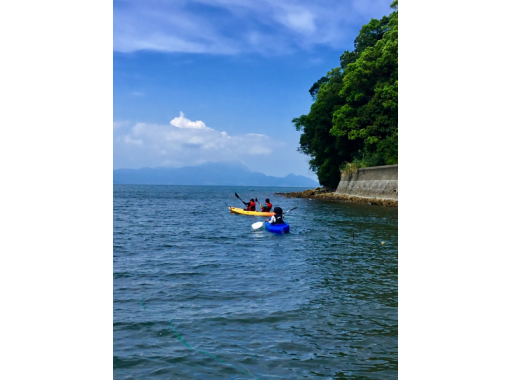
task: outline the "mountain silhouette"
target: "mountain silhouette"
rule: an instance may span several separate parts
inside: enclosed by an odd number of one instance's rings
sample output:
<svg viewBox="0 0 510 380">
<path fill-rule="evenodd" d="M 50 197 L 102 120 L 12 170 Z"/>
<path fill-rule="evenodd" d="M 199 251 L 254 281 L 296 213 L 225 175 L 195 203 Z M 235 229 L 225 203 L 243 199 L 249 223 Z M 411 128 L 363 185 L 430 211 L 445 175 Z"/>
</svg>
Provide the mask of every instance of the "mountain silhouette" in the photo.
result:
<svg viewBox="0 0 510 380">
<path fill-rule="evenodd" d="M 250 171 L 245 165 L 239 162 L 222 162 L 218 163 L 208 162 L 201 165 L 178 168 L 167 168 L 163 167 L 134 169 L 118 169 L 113 171 L 113 184 L 119 184 L 172 185 L 206 185 L 229 186 L 264 186 L 287 187 L 317 187 L 319 183 L 310 178 L 299 175 L 290 174 L 285 177 L 280 177 L 268 176 L 262 173 Z"/>
</svg>

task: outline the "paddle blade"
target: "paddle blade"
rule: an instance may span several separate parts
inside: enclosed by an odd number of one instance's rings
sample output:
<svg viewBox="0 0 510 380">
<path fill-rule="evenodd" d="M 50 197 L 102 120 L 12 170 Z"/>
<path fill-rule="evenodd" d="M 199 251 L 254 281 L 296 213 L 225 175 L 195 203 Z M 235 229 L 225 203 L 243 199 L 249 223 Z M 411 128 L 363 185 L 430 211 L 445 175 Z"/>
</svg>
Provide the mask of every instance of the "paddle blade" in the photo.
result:
<svg viewBox="0 0 510 380">
<path fill-rule="evenodd" d="M 283 213 L 284 214 L 285 214 L 297 208 L 297 206 L 295 207 L 290 209 Z"/>
<path fill-rule="evenodd" d="M 264 224 L 264 222 L 255 222 L 257 223 L 252 224 L 252 228 L 255 230 L 261 228 Z"/>
</svg>

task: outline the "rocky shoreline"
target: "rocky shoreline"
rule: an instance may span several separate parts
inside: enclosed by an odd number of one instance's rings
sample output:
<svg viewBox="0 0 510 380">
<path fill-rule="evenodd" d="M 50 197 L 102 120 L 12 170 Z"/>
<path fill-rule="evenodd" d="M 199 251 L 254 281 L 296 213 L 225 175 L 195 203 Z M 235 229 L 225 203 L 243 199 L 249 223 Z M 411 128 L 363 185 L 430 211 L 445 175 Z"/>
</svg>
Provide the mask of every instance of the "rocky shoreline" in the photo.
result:
<svg viewBox="0 0 510 380">
<path fill-rule="evenodd" d="M 302 198 L 326 200 L 338 201 L 342 202 L 366 204 L 383 206 L 390 207 L 398 207 L 398 200 L 387 199 L 369 198 L 351 196 L 337 193 L 333 190 L 325 188 L 317 187 L 316 189 L 312 189 L 301 192 L 279 193 L 274 194 L 286 196 L 284 197 L 288 198 Z"/>
</svg>

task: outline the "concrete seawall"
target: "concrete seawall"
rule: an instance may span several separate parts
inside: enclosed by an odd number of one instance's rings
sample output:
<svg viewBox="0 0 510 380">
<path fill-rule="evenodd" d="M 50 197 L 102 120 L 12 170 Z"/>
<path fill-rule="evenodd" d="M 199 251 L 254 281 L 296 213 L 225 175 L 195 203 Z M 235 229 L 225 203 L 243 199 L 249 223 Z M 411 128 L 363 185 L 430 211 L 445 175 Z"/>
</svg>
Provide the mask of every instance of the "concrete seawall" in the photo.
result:
<svg viewBox="0 0 510 380">
<path fill-rule="evenodd" d="M 364 168 L 359 169 L 354 173 L 341 172 L 341 179 L 337 188 L 336 194 L 344 195 L 354 197 L 382 199 L 394 200 L 398 201 L 398 165 L 383 166 Z"/>
</svg>

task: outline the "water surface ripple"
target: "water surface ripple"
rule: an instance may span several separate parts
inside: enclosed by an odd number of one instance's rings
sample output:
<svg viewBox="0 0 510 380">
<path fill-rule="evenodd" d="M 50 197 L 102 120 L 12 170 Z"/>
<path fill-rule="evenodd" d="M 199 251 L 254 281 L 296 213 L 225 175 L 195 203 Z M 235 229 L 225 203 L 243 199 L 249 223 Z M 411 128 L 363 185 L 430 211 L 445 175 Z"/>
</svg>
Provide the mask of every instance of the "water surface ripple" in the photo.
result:
<svg viewBox="0 0 510 380">
<path fill-rule="evenodd" d="M 397 209 L 302 199 L 287 199 L 273 194 L 278 191 L 296 191 L 296 188 L 114 185 L 114 235 L 113 258 L 114 310 L 113 331 L 114 335 L 113 364 L 115 379 L 291 379 L 318 377 L 332 379 L 397 379 L 397 247 Z M 235 191 L 245 197 L 269 198 L 284 210 L 299 206 L 286 217 L 292 233 L 282 236 L 273 235 L 264 230 L 252 231 L 251 224 L 264 218 L 230 214 L 226 206 L 243 206 L 234 196 Z M 233 365 L 227 365 L 188 347 L 179 340 L 169 321 L 183 340 L 191 346 Z M 142 299 L 147 309 L 142 309 Z"/>
</svg>

